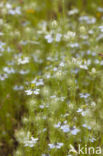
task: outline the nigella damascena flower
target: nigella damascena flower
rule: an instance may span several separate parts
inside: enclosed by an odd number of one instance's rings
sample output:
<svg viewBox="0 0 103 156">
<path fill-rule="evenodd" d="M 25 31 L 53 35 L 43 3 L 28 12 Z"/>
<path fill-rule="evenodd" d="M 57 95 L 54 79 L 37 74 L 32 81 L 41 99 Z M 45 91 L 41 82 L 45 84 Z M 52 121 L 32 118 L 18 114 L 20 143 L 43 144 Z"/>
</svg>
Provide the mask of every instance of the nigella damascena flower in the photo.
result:
<svg viewBox="0 0 103 156">
<path fill-rule="evenodd" d="M 52 149 L 56 148 L 59 149 L 65 144 L 63 143 L 57 143 L 53 144 L 48 144 L 49 148 Z"/>
<path fill-rule="evenodd" d="M 25 64 L 29 63 L 29 57 L 25 57 L 23 58 L 19 58 L 18 60 L 18 64 Z"/>
<path fill-rule="evenodd" d="M 52 43 L 53 42 L 53 38 L 51 34 L 49 34 L 45 36 L 45 40 L 46 39 L 48 43 Z"/>
<path fill-rule="evenodd" d="M 24 146 L 27 147 L 35 147 L 33 146 L 37 143 L 38 139 L 38 138 L 31 137 L 31 139 L 29 140 L 25 140 L 24 142 Z"/>
</svg>

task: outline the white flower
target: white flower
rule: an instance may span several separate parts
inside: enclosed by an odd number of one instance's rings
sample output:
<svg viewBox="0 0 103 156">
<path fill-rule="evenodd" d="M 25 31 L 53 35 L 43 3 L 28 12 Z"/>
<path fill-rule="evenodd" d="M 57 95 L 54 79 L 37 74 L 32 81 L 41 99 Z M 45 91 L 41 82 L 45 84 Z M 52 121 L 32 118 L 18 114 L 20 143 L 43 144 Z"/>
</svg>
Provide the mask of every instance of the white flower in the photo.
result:
<svg viewBox="0 0 103 156">
<path fill-rule="evenodd" d="M 48 144 L 48 145 L 50 148 L 51 149 L 55 148 L 55 145 L 53 144 Z"/>
<path fill-rule="evenodd" d="M 88 70 L 88 69 L 87 65 L 80 65 L 79 67 L 82 69 Z"/>
<path fill-rule="evenodd" d="M 86 63 L 88 64 L 86 65 L 91 65 L 91 60 L 89 58 Z"/>
<path fill-rule="evenodd" d="M 56 35 L 56 40 L 55 38 L 56 42 L 60 42 L 61 40 L 62 34 L 58 33 Z"/>
<path fill-rule="evenodd" d="M 36 83 L 36 86 L 40 86 L 44 85 L 43 79 L 39 79 Z"/>
<path fill-rule="evenodd" d="M 29 70 L 21 70 L 18 72 L 22 75 L 28 74 L 29 72 Z"/>
<path fill-rule="evenodd" d="M 71 131 L 72 135 L 77 135 L 77 134 L 80 130 L 76 128 Z"/>
<path fill-rule="evenodd" d="M 98 64 L 100 63 L 98 59 L 94 59 L 96 60 L 94 61 L 97 65 Z"/>
<path fill-rule="evenodd" d="M 6 72 L 8 74 L 15 73 L 15 70 L 13 68 L 5 67 L 4 66 L 3 71 Z"/>
<path fill-rule="evenodd" d="M 29 63 L 29 57 L 24 57 L 23 59 L 21 58 L 18 59 L 18 64 L 24 64 Z"/>
<path fill-rule="evenodd" d="M 31 140 L 25 140 L 24 142 L 24 146 L 27 147 L 34 147 L 35 143 L 36 144 L 38 140 L 38 138 L 35 138 L 31 137 Z"/>
<path fill-rule="evenodd" d="M 69 11 L 68 14 L 69 15 L 73 15 L 78 13 L 79 12 L 77 8 L 74 9 Z"/>
<path fill-rule="evenodd" d="M 80 98 L 85 98 L 85 99 L 89 97 L 91 95 L 88 93 L 80 93 L 79 96 L 80 94 Z"/>
<path fill-rule="evenodd" d="M 40 90 L 41 89 L 37 89 L 33 90 L 29 89 L 30 90 L 26 90 L 25 93 L 28 95 L 32 95 L 33 94 L 38 95 Z"/>
<path fill-rule="evenodd" d="M 42 105 L 38 106 L 42 109 L 44 109 L 44 105 Z"/>
<path fill-rule="evenodd" d="M 13 15 L 17 14 L 18 15 L 22 14 L 21 13 L 21 10 L 20 9 L 22 8 L 18 7 L 14 8 L 16 9 L 10 9 L 8 12 L 8 14 Z"/>
<path fill-rule="evenodd" d="M 15 85 L 13 89 L 16 90 L 23 90 L 25 88 L 22 86 Z"/>
<path fill-rule="evenodd" d="M 78 48 L 79 46 L 79 44 L 77 43 L 71 43 L 70 46 L 72 48 Z"/>
<path fill-rule="evenodd" d="M 49 144 L 47 145 L 51 148 L 49 149 L 54 149 L 55 148 L 59 149 L 65 144 L 63 143 L 58 143 L 54 144 Z"/>
<path fill-rule="evenodd" d="M 1 32 L 0 31 L 0 36 L 3 36 L 5 34 Z"/>
<path fill-rule="evenodd" d="M 40 90 L 41 89 L 36 89 L 32 92 L 36 95 L 38 95 Z"/>
<path fill-rule="evenodd" d="M 21 8 L 20 7 L 16 7 L 15 12 L 16 14 L 20 15 L 21 13 Z"/>
<path fill-rule="evenodd" d="M 97 10 L 102 13 L 103 13 L 103 8 L 99 7 Z"/>
<path fill-rule="evenodd" d="M 91 106 L 95 107 L 96 105 L 96 104 L 93 100 L 91 103 Z"/>
<path fill-rule="evenodd" d="M 85 128 L 86 128 L 90 130 L 91 130 L 91 127 L 86 124 L 81 125 Z"/>
<path fill-rule="evenodd" d="M 103 31 L 103 26 L 99 26 L 98 28 L 99 28 L 102 33 Z"/>
<path fill-rule="evenodd" d="M 49 34 L 45 36 L 45 39 L 49 42 L 47 43 L 52 43 L 53 42 L 53 38 L 51 34 Z"/>
<path fill-rule="evenodd" d="M 32 91 L 31 90 L 27 90 L 24 92 L 28 95 L 32 95 Z"/>
<path fill-rule="evenodd" d="M 64 39 L 68 40 L 69 39 L 73 39 L 76 35 L 76 33 L 71 31 L 69 31 L 65 34 L 64 35 Z"/>
<path fill-rule="evenodd" d="M 88 115 L 88 111 L 83 111 L 82 110 L 81 115 L 84 116 Z"/>
<path fill-rule="evenodd" d="M 58 69 L 59 68 L 55 67 L 54 66 L 53 71 L 57 71 Z"/>
<path fill-rule="evenodd" d="M 2 49 L 5 44 L 6 46 L 6 43 L 0 41 L 0 51 Z"/>
<path fill-rule="evenodd" d="M 74 64 L 78 66 L 79 66 L 79 68 L 87 70 L 88 69 L 88 65 L 87 67 L 88 63 L 90 63 L 90 61 L 86 61 L 77 59 L 76 58 L 72 58 L 73 65 Z"/>
<path fill-rule="evenodd" d="M 50 96 L 51 99 L 55 99 L 56 97 L 56 95 L 54 95 Z"/>
<path fill-rule="evenodd" d="M 81 16 L 79 19 L 80 23 L 81 22 L 85 21 L 87 24 L 94 24 L 96 22 L 96 18 L 94 17 L 85 16 Z"/>
<path fill-rule="evenodd" d="M 65 64 L 63 63 L 65 62 L 61 62 L 59 65 L 62 67 L 64 67 Z"/>
<path fill-rule="evenodd" d="M 44 76 L 48 79 L 51 77 L 50 73 L 49 73 Z"/>
<path fill-rule="evenodd" d="M 13 6 L 9 3 L 6 3 L 6 7 L 7 9 L 11 9 L 12 7 Z"/>
<path fill-rule="evenodd" d="M 93 30 L 89 30 L 88 33 L 90 34 L 94 34 L 94 31 Z"/>
<path fill-rule="evenodd" d="M 103 65 L 103 59 L 100 64 L 102 67 Z"/>
<path fill-rule="evenodd" d="M 6 74 L 1 74 L 0 76 L 0 80 L 3 81 L 8 78 L 8 75 Z"/>
<path fill-rule="evenodd" d="M 65 144 L 63 143 L 57 143 L 56 148 L 59 149 Z"/>
<path fill-rule="evenodd" d="M 69 125 L 62 125 L 60 129 L 65 133 L 69 132 L 70 130 Z"/>
<path fill-rule="evenodd" d="M 59 122 L 53 126 L 56 128 L 59 128 L 61 124 L 61 122 Z"/>
<path fill-rule="evenodd" d="M 84 110 L 80 108 L 76 111 L 79 113 L 80 113 Z"/>
</svg>

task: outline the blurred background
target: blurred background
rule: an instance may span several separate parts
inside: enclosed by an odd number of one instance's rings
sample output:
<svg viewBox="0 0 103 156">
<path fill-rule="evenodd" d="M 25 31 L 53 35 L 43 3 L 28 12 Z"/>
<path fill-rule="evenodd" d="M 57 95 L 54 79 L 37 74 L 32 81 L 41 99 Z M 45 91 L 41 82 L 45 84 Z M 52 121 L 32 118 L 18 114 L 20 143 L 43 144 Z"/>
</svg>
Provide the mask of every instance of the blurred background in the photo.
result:
<svg viewBox="0 0 103 156">
<path fill-rule="evenodd" d="M 101 103 L 96 108 L 93 113 L 93 115 L 97 116 L 100 126 L 103 119 L 102 112 L 103 111 L 102 104 L 102 83 L 102 65 L 99 65 L 97 53 L 102 52 L 103 47 L 102 45 L 103 37 L 102 33 L 103 29 L 101 26 L 101 32 L 97 31 L 97 27 L 103 23 L 103 0 L 35 0 L 1 0 L 0 3 L 0 156 L 15 156 L 19 155 L 22 156 L 26 153 L 27 156 L 37 156 L 41 155 L 43 148 L 38 154 L 38 149 L 35 154 L 34 151 L 26 152 L 30 149 L 24 150 L 20 144 L 20 137 L 19 130 L 25 129 L 26 133 L 29 128 L 29 124 L 34 126 L 33 129 L 37 130 L 39 126 L 35 126 L 36 120 L 32 123 L 31 120 L 33 121 L 34 117 L 32 116 L 33 112 L 31 112 L 32 107 L 27 106 L 31 101 L 31 99 L 35 101 L 35 97 L 26 96 L 31 94 L 30 90 L 25 93 L 25 90 L 31 89 L 35 89 L 35 85 L 31 81 L 36 77 L 35 83 L 39 78 L 44 80 L 47 86 L 51 87 L 52 93 L 58 90 L 58 94 L 61 95 L 61 89 L 59 88 L 61 81 L 57 84 L 56 80 L 50 80 L 50 83 L 44 78 L 50 70 L 52 76 L 51 70 L 48 66 L 50 65 L 54 67 L 59 67 L 53 62 L 60 62 L 55 59 L 55 61 L 51 60 L 51 63 L 49 62 L 51 57 L 56 58 L 60 58 L 67 55 L 65 51 L 68 51 L 68 56 L 67 56 L 66 61 L 72 56 L 78 58 L 77 53 L 81 52 L 80 58 L 87 59 L 89 54 L 89 50 L 93 52 L 96 50 L 97 51 L 90 56 L 90 60 L 97 60 L 97 64 L 93 63 L 90 67 L 90 71 L 93 67 L 98 71 L 97 75 L 92 78 L 89 72 L 86 73 L 81 71 L 80 80 L 76 74 L 75 79 L 76 77 L 80 83 L 86 76 L 86 80 L 89 84 L 88 88 L 79 83 L 81 89 L 77 89 L 76 92 L 80 92 L 82 90 L 90 91 L 95 102 Z M 66 34 L 68 30 L 72 31 L 77 33 L 76 39 L 72 39 L 72 43 L 77 42 L 83 47 L 79 49 L 77 44 L 70 47 L 67 45 L 71 42 L 69 40 L 63 41 L 62 40 L 60 44 L 51 41 L 53 40 L 50 36 L 46 36 L 50 31 L 52 35 L 52 28 L 54 34 L 59 31 Z M 63 88 L 67 100 L 70 96 L 72 102 L 74 99 L 74 95 L 68 95 L 67 99 L 66 87 Z M 98 135 L 98 138 L 97 145 L 101 139 L 102 133 L 98 130 L 94 133 Z M 87 40 L 90 44 L 82 42 L 82 39 L 80 37 L 82 31 L 84 34 L 84 40 L 88 39 Z M 66 155 L 66 152 L 61 151 L 61 153 L 54 154 L 52 152 L 51 155 L 59 156 Z M 36 101 L 39 107 L 40 99 L 43 99 L 44 95 L 43 93 Z M 66 76 L 65 76 L 63 84 L 61 86 L 67 86 L 67 84 L 72 82 L 65 82 Z M 36 106 L 35 114 L 42 112 Z M 58 51 L 63 51 L 63 55 L 59 56 L 59 52 L 55 52 Z M 77 96 L 75 100 L 76 100 L 82 104 L 81 100 L 79 101 Z M 87 54 L 81 53 L 84 51 L 88 51 Z M 80 33 L 79 27 L 83 26 Z M 99 61 L 103 61 L 101 57 L 99 57 Z M 40 80 L 39 84 L 43 84 L 42 80 Z M 56 121 L 54 118 L 52 122 L 50 117 L 51 123 Z M 89 38 L 87 33 L 90 29 Z M 46 123 L 41 123 L 41 125 L 46 125 Z M 36 94 L 38 94 L 38 90 L 36 90 Z M 47 142 L 49 139 L 45 137 Z M 101 112 L 96 111 L 101 109 Z M 56 84 L 58 87 L 54 88 Z M 65 106 L 65 113 L 67 108 Z M 72 54 L 69 54 L 70 50 Z M 57 113 L 57 119 L 59 116 Z M 45 152 L 46 148 L 44 144 Z M 36 133 L 37 137 L 39 135 Z M 40 141 L 40 146 L 42 143 Z M 65 151 L 69 148 L 68 148 L 63 151 Z M 23 150 L 25 151 L 23 154 Z"/>
</svg>

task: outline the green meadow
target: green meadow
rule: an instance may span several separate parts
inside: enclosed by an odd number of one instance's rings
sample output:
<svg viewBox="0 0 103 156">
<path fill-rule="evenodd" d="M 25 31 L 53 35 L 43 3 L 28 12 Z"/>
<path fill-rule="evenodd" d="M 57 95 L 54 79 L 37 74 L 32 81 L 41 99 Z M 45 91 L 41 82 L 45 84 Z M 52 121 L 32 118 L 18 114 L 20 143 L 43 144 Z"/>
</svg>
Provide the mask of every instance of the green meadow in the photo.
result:
<svg viewBox="0 0 103 156">
<path fill-rule="evenodd" d="M 92 156 L 103 155 L 103 1 L 101 0 L 28 0 L 1 0 L 0 3 L 0 156 L 79 156 L 88 155 Z"/>
</svg>

